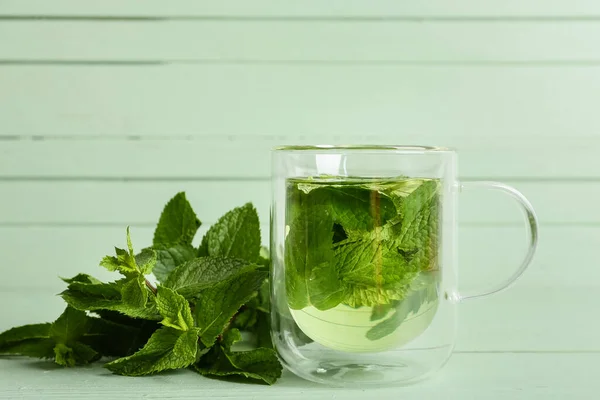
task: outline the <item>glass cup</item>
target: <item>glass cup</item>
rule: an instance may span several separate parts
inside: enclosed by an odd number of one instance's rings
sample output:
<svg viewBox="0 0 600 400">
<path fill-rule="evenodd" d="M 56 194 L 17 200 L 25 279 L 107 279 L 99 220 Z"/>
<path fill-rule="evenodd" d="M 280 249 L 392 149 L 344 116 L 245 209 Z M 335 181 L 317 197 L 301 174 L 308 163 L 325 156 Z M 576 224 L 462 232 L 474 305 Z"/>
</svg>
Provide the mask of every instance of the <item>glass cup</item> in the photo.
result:
<svg viewBox="0 0 600 400">
<path fill-rule="evenodd" d="M 312 381 L 337 385 L 357 384 L 410 383 L 423 378 L 440 368 L 450 357 L 456 338 L 457 304 L 464 299 L 486 296 L 506 288 L 520 276 L 530 263 L 537 244 L 537 220 L 532 206 L 523 195 L 513 188 L 497 182 L 478 182 L 460 183 L 457 178 L 457 153 L 451 149 L 436 147 L 404 146 L 289 146 L 274 149 L 272 155 L 271 270 L 271 296 L 272 338 L 282 363 L 296 375 Z M 459 292 L 457 286 L 457 195 L 462 188 L 472 186 L 493 189 L 509 195 L 519 203 L 526 215 L 529 249 L 522 262 L 510 278 L 489 290 L 466 294 Z"/>
</svg>

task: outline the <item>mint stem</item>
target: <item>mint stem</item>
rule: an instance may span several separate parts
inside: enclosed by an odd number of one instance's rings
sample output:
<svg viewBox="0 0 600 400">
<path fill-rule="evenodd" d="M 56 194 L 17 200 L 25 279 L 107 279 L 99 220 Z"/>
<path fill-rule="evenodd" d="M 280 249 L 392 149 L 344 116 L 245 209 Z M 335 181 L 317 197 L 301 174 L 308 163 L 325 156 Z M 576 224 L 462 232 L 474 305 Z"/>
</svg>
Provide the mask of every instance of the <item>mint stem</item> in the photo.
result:
<svg viewBox="0 0 600 400">
<path fill-rule="evenodd" d="M 146 279 L 145 278 L 145 283 L 147 288 L 155 295 L 157 294 L 157 289 Z"/>
</svg>

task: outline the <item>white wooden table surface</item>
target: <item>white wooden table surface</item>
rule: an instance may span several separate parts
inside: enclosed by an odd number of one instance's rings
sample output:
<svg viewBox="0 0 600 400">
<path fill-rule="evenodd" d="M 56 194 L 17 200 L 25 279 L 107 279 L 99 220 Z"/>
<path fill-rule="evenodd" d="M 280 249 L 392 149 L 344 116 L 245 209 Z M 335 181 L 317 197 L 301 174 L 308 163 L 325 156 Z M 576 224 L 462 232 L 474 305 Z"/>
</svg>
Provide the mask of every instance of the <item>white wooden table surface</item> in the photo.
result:
<svg viewBox="0 0 600 400">
<path fill-rule="evenodd" d="M 292 400 L 321 399 L 362 399 L 366 398 L 391 399 L 447 399 L 451 400 L 472 399 L 596 399 L 600 389 L 598 374 L 599 353 L 530 353 L 460 353 L 453 355 L 451 360 L 437 376 L 427 381 L 410 386 L 361 389 L 330 388 L 304 381 L 287 372 L 275 387 L 227 382 L 203 378 L 190 371 L 184 371 L 143 378 L 134 378 L 115 376 L 100 366 L 91 366 L 70 371 L 44 362 L 25 360 L 0 360 L 0 399 L 117 399 L 186 399 L 193 398 L 212 399 L 288 399 Z"/>
</svg>

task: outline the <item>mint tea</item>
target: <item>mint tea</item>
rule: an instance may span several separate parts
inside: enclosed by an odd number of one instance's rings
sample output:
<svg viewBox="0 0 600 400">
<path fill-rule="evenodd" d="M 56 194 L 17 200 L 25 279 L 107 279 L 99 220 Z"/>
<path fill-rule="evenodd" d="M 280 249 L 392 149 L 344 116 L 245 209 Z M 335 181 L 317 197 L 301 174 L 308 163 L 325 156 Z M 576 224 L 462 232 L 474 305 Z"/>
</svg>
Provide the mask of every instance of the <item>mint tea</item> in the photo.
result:
<svg viewBox="0 0 600 400">
<path fill-rule="evenodd" d="M 285 285 L 288 306 L 297 325 L 310 339 L 332 349 L 353 352 L 383 351 L 406 344 L 424 332 L 434 318 L 438 304 L 439 268 L 438 261 L 441 184 L 439 180 L 401 177 L 391 179 L 332 177 L 328 176 L 287 180 L 286 194 Z"/>
</svg>

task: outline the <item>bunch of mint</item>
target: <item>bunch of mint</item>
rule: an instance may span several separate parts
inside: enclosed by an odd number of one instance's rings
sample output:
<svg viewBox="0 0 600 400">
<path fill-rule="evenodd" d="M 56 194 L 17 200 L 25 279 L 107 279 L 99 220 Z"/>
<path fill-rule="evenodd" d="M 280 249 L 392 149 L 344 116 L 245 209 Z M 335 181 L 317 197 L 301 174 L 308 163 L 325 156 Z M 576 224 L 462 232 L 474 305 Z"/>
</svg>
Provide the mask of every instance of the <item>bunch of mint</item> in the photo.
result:
<svg viewBox="0 0 600 400">
<path fill-rule="evenodd" d="M 127 250 L 116 248 L 116 256 L 105 256 L 99 265 L 121 274 L 121 278 L 113 282 L 104 283 L 86 274 L 79 274 L 70 279 L 63 279 L 68 286 L 60 295 L 67 303 L 66 311 L 54 322 L 17 327 L 0 334 L 0 354 L 14 354 L 50 359 L 63 366 L 84 365 L 106 357 L 111 359 L 104 367 L 117 374 L 131 376 L 147 375 L 167 370 L 189 368 L 205 376 L 249 380 L 272 384 L 280 377 L 282 368 L 272 347 L 269 330 L 268 259 L 261 249 L 259 219 L 255 209 L 250 203 L 229 212 L 207 231 L 199 248 L 192 247 L 192 241 L 201 223 L 183 193 L 179 193 L 165 206 L 155 231 L 152 246 L 135 254 L 127 228 Z M 242 339 L 242 331 L 246 331 L 255 348 L 243 351 L 234 351 L 233 345 Z M 160 283 L 155 286 L 145 277 L 153 272 Z"/>
</svg>

